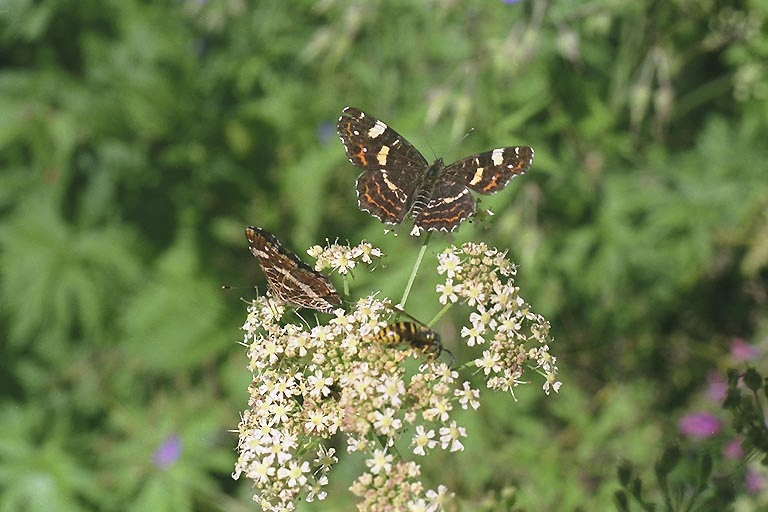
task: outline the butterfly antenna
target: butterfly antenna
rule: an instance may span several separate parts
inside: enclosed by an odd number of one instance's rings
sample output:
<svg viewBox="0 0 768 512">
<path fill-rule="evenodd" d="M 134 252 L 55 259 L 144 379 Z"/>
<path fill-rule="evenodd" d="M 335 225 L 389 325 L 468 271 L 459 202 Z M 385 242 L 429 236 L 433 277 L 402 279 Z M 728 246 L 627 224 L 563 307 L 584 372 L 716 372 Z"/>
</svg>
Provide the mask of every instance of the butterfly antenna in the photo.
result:
<svg viewBox="0 0 768 512">
<path fill-rule="evenodd" d="M 276 319 L 280 318 L 278 316 L 279 312 L 276 306 L 277 305 L 273 298 L 271 297 L 267 297 L 267 301 L 271 311 Z"/>
<path fill-rule="evenodd" d="M 429 140 L 427 137 L 424 137 L 426 143 L 433 155 L 433 160 L 435 160 L 438 158 L 436 153 Z"/>
<path fill-rule="evenodd" d="M 307 328 L 311 330 L 311 327 L 308 321 L 299 313 L 298 309 L 294 309 L 293 312 L 295 315 L 297 317 L 305 324 Z"/>
<path fill-rule="evenodd" d="M 458 142 L 458 144 L 460 144 L 474 131 L 474 127 L 470 127 L 468 130 L 462 137 Z"/>
<path fill-rule="evenodd" d="M 247 286 L 232 285 L 224 283 L 220 284 L 220 289 L 223 290 L 245 289 L 250 289 L 251 287 L 250 286 L 246 287 Z M 257 286 L 252 287 L 257 289 Z"/>
</svg>

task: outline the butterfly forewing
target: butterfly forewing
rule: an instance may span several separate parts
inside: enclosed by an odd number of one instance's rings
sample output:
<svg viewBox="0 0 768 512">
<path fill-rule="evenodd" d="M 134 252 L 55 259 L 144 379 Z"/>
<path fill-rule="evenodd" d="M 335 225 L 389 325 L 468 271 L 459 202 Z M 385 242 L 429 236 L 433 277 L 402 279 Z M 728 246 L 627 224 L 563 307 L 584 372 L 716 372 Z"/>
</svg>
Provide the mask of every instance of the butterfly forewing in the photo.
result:
<svg viewBox="0 0 768 512">
<path fill-rule="evenodd" d="M 428 165 L 422 155 L 406 140 L 383 122 L 353 107 L 346 107 L 339 119 L 337 129 L 350 162 L 366 170 L 358 176 L 357 187 L 358 207 L 387 224 L 398 224 L 403 221 L 411 206 L 413 193 L 418 187 L 423 174 L 422 170 Z"/>
<path fill-rule="evenodd" d="M 354 165 L 367 170 L 385 169 L 408 174 L 417 174 L 423 171 L 429 164 L 417 149 L 398 133 L 381 121 L 354 107 L 346 107 L 339 118 L 337 128 L 338 133 L 346 151 L 348 158 Z"/>
<path fill-rule="evenodd" d="M 446 166 L 442 173 L 443 178 L 466 186 L 482 194 L 491 194 L 504 188 L 512 178 L 525 173 L 530 167 L 534 154 L 533 149 L 526 146 L 500 148 L 464 158 Z"/>
<path fill-rule="evenodd" d="M 269 289 L 276 300 L 296 307 L 313 309 L 325 312 L 331 312 L 342 304 L 339 295 L 328 278 L 301 261 L 296 254 L 284 248 L 276 237 L 262 228 L 256 227 L 246 227 L 246 236 L 249 242 L 249 248 L 258 261 L 267 279 Z"/>
</svg>

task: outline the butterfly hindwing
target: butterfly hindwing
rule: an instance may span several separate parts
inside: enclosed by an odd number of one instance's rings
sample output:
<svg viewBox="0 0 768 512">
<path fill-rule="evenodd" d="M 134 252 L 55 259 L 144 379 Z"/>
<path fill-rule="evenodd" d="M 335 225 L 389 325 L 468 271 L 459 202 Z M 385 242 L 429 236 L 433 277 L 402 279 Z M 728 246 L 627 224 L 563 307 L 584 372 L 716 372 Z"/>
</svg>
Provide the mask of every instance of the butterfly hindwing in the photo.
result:
<svg viewBox="0 0 768 512">
<path fill-rule="evenodd" d="M 463 185 L 446 181 L 440 181 L 436 183 L 431 196 L 425 206 L 418 211 L 414 210 L 414 221 L 417 226 L 426 230 L 438 230 L 451 231 L 465 219 L 473 215 L 476 208 L 476 202 L 470 191 Z"/>
<path fill-rule="evenodd" d="M 305 263 L 294 253 L 283 247 L 276 237 L 262 228 L 250 226 L 246 228 L 246 236 L 249 242 L 249 248 L 258 261 L 267 279 L 269 290 L 278 301 L 302 308 L 308 308 L 330 313 L 336 308 L 341 306 L 341 299 L 328 277 L 316 271 Z"/>
<path fill-rule="evenodd" d="M 385 170 L 374 170 L 361 173 L 357 181 L 357 189 L 358 205 L 361 210 L 369 213 L 383 222 L 389 224 L 400 224 L 410 209 L 414 197 L 414 192 L 418 185 L 417 180 L 418 174 L 392 173 Z"/>
</svg>

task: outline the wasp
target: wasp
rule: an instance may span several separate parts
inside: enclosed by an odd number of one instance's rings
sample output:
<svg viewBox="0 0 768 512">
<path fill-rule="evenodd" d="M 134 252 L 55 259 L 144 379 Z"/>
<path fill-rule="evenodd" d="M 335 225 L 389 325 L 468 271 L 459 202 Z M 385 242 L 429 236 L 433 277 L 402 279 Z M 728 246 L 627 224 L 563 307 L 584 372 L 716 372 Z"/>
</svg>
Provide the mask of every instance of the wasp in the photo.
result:
<svg viewBox="0 0 768 512">
<path fill-rule="evenodd" d="M 443 347 L 440 339 L 440 335 L 435 331 L 423 325 L 413 322 L 405 322 L 401 321 L 387 325 L 371 337 L 372 341 L 386 345 L 397 345 L 403 343 L 407 343 L 414 349 L 422 354 L 426 355 L 429 360 L 433 360 L 438 357 L 443 352 L 448 353 L 451 358 L 451 367 L 453 364 L 454 358 L 451 352 Z"/>
</svg>

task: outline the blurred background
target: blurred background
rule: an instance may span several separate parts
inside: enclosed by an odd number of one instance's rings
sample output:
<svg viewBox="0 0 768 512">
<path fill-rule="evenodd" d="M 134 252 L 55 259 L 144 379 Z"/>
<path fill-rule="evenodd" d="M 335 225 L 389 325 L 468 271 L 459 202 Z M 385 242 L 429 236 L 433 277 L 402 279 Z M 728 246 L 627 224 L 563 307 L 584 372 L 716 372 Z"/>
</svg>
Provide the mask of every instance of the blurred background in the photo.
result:
<svg viewBox="0 0 768 512">
<path fill-rule="evenodd" d="M 302 255 L 310 244 L 366 238 L 392 255 L 385 272 L 355 275 L 353 298 L 378 290 L 399 299 L 421 240 L 384 234 L 382 224 L 356 208 L 354 183 L 359 170 L 348 163 L 334 126 L 344 105 L 357 106 L 397 129 L 428 157 L 452 160 L 499 146 L 530 145 L 537 151 L 532 169 L 497 195 L 481 198 L 496 214 L 485 222 L 465 223 L 453 236 L 435 235 L 409 302 L 413 314 L 428 319 L 437 311 L 433 255 L 447 244 L 480 240 L 510 252 L 525 300 L 551 321 L 563 386 L 558 396 L 544 397 L 539 382 L 520 388 L 517 399 L 485 391 L 482 408 L 462 419 L 468 430 L 465 452 L 425 460 L 423 481 L 432 488 L 441 482 L 457 493 L 460 510 L 581 510 L 613 510 L 617 465 L 628 460 L 646 477 L 668 443 L 681 443 L 687 464 L 703 452 L 713 454 L 715 473 L 734 483 L 739 511 L 767 507 L 765 471 L 741 455 L 729 418 L 721 409 L 726 367 L 766 366 L 768 282 L 768 4 L 763 0 L 584 1 L 274 1 L 1 0 L 0 22 L 0 510 L 256 510 L 247 481 L 232 481 L 237 425 L 250 380 L 241 331 L 246 304 L 265 283 L 242 232 L 248 224 L 264 226 Z M 300 510 L 352 510 L 355 504 L 347 488 L 363 464 L 342 455 L 325 501 Z M 460 361 L 471 356 L 455 344 L 468 312 L 455 307 L 438 326 Z"/>
</svg>

